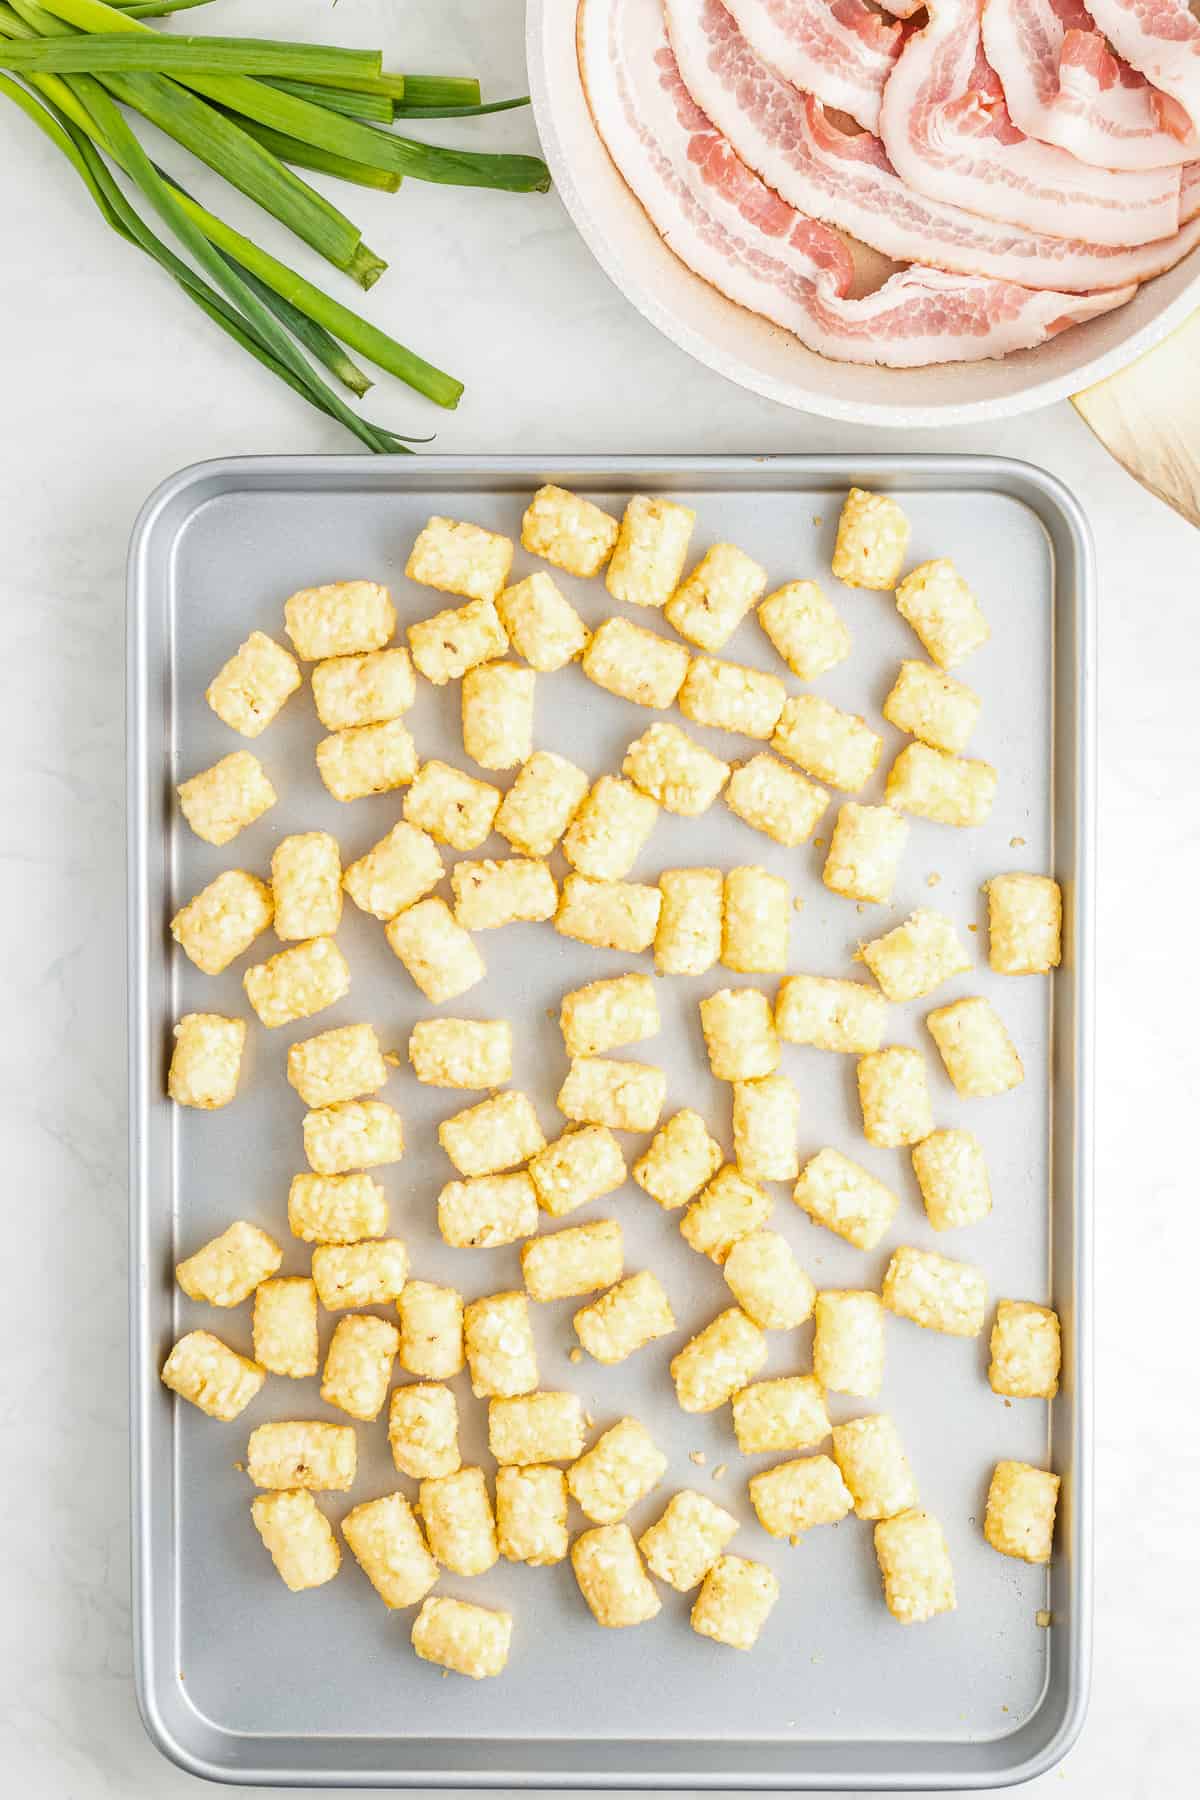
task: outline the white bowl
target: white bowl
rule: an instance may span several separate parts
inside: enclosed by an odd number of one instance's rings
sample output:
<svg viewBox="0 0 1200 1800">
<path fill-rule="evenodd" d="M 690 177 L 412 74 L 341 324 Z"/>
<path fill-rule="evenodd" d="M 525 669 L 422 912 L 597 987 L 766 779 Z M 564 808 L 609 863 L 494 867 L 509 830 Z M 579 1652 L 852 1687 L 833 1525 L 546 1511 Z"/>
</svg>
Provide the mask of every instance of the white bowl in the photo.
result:
<svg viewBox="0 0 1200 1800">
<path fill-rule="evenodd" d="M 668 251 L 611 162 L 592 122 L 580 79 L 575 43 L 576 0 L 527 0 L 527 54 L 531 96 L 543 150 L 562 200 L 589 248 L 615 285 L 664 335 L 706 365 L 744 387 L 795 409 L 860 423 L 910 427 L 955 425 L 1013 415 L 1058 401 L 1100 381 L 1154 346 L 1200 305 L 1200 250 L 1193 251 L 1178 267 L 1144 285 L 1126 306 L 1059 335 L 1043 346 L 995 361 L 904 371 L 837 363 L 818 357 L 781 328 L 735 305 L 694 275 Z"/>
</svg>

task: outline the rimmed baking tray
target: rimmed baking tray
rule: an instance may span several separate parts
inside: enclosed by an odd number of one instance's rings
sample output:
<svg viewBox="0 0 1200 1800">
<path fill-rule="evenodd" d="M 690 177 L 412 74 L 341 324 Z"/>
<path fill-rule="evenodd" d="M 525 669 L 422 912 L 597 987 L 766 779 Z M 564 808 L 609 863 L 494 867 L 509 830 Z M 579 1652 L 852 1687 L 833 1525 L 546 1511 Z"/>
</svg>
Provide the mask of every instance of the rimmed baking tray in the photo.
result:
<svg viewBox="0 0 1200 1800">
<path fill-rule="evenodd" d="M 131 1024 L 131 1347 L 136 1669 L 146 1727 L 165 1754 L 197 1774 L 244 1784 L 759 1789 L 972 1788 L 1016 1782 L 1050 1767 L 1078 1732 L 1086 1702 L 1090 1590 L 1089 1142 L 1094 636 L 1092 554 L 1080 508 L 1051 476 L 1000 458 L 261 458 L 208 463 L 173 476 L 148 500 L 133 535 L 129 592 L 129 825 Z M 865 1145 L 854 1100 L 852 1060 L 791 1048 L 784 1063 L 802 1091 L 801 1153 L 833 1142 L 899 1188 L 903 1207 L 884 1246 L 866 1256 L 810 1224 L 777 1185 L 775 1218 L 820 1286 L 875 1285 L 896 1242 L 933 1246 L 984 1266 L 993 1296 L 1052 1300 L 1064 1319 L 1065 1378 L 1053 1404 L 999 1401 L 985 1384 L 986 1342 L 948 1339 L 890 1320 L 884 1407 L 896 1416 L 928 1507 L 944 1521 L 959 1584 L 957 1612 L 906 1631 L 883 1611 L 868 1527 L 851 1518 L 792 1547 L 766 1537 L 748 1507 L 744 1478 L 769 1458 L 739 1458 L 725 1413 L 688 1418 L 673 1404 L 668 1356 L 729 1299 L 720 1275 L 632 1185 L 584 1214 L 622 1219 L 629 1268 L 654 1266 L 670 1291 L 681 1333 L 613 1370 L 569 1360 L 571 1303 L 536 1309 L 542 1385 L 578 1390 L 599 1429 L 628 1411 L 646 1419 L 671 1461 L 664 1483 L 631 1517 L 640 1532 L 674 1487 L 699 1486 L 744 1520 L 732 1547 L 775 1568 L 784 1593 L 754 1654 L 740 1656 L 688 1631 L 686 1599 L 666 1592 L 660 1618 L 631 1632 L 597 1631 L 566 1569 L 510 1567 L 442 1588 L 515 1613 L 514 1656 L 503 1679 L 473 1685 L 416 1662 L 406 1642 L 410 1614 L 388 1614 L 349 1558 L 335 1583 L 296 1598 L 275 1578 L 250 1525 L 242 1461 L 249 1428 L 264 1417 L 328 1417 L 312 1383 L 273 1379 L 242 1420 L 224 1427 L 170 1400 L 156 1374 L 173 1336 L 202 1322 L 249 1351 L 248 1308 L 220 1316 L 186 1302 L 172 1283 L 172 1263 L 237 1215 L 257 1220 L 287 1244 L 284 1273 L 306 1267 L 286 1229 L 286 1184 L 302 1164 L 299 1103 L 282 1078 L 287 1044 L 324 1026 L 368 1017 L 400 1052 L 422 1004 L 372 922 L 348 907 L 340 935 L 354 974 L 351 996 L 317 1022 L 252 1035 L 240 1094 L 223 1114 L 173 1110 L 163 1096 L 171 1023 L 187 1009 L 246 1013 L 238 965 L 212 980 L 173 953 L 166 924 L 173 909 L 225 866 L 266 870 L 277 837 L 303 827 L 335 830 L 348 860 L 382 835 L 399 813 L 395 794 L 339 807 L 318 783 L 311 754 L 319 729 L 306 691 L 254 746 L 278 786 L 281 804 L 221 852 L 191 837 L 173 805 L 174 783 L 240 745 L 202 703 L 207 680 L 253 627 L 280 634 L 283 599 L 296 587 L 361 573 L 391 584 L 403 624 L 441 603 L 402 577 L 408 546 L 431 512 L 516 532 L 528 493 L 550 479 L 618 510 L 635 490 L 675 493 L 698 509 L 697 545 L 726 538 L 746 546 L 778 581 L 808 574 L 826 582 L 854 632 L 855 655 L 818 685 L 832 700 L 876 716 L 897 662 L 916 648 L 888 596 L 839 589 L 826 574 L 840 499 L 851 482 L 895 493 L 913 518 L 912 560 L 952 555 L 980 590 L 995 635 L 963 672 L 985 701 L 975 749 L 1000 769 L 999 797 L 987 826 L 964 834 L 916 821 L 894 905 L 862 914 L 821 887 L 819 847 L 783 851 L 718 806 L 701 821 L 662 818 L 634 873 L 684 864 L 762 862 L 790 878 L 799 900 L 790 967 L 844 973 L 856 943 L 926 903 L 953 914 L 980 962 L 936 999 L 983 991 L 996 1001 L 1025 1058 L 1025 1084 L 999 1100 L 960 1102 L 944 1077 L 916 1007 L 894 1009 L 891 1039 L 925 1047 L 938 1123 L 966 1123 L 984 1139 L 996 1200 L 988 1222 L 938 1239 L 927 1227 L 906 1157 Z M 447 1011 L 515 1019 L 518 1083 L 532 1094 L 549 1136 L 564 1062 L 554 1011 L 565 988 L 648 961 L 588 950 L 536 926 L 487 936 L 488 980 Z M 452 1251 L 437 1237 L 432 1200 L 448 1173 L 433 1127 L 465 1101 L 397 1074 L 388 1091 L 404 1115 L 410 1149 L 383 1178 L 417 1272 L 479 1294 L 518 1284 L 516 1251 Z M 981 882 L 1007 868 L 1054 871 L 1067 895 L 1066 958 L 1054 980 L 995 978 L 986 967 Z M 1050 1461 L 1065 1477 L 1055 1558 L 1048 1572 L 996 1556 L 979 1532 L 987 1477 L 1001 1456 Z M 575 669 L 539 681 L 537 740 L 600 773 L 652 717 L 600 693 Z M 696 1104 L 728 1144 L 728 1095 L 708 1077 L 694 1003 L 727 977 L 663 983 L 664 1033 L 636 1054 L 668 1069 L 668 1107 Z M 462 762 L 456 691 L 423 689 L 410 720 L 421 752 Z M 326 1496 L 331 1514 L 396 1485 L 382 1426 L 360 1427 L 360 1475 L 353 1496 Z M 772 1337 L 771 1373 L 808 1367 L 808 1329 Z M 591 625 L 615 609 L 601 585 L 562 579 Z M 466 1461 L 484 1456 L 482 1413 L 460 1379 Z M 723 654 L 778 668 L 752 619 Z M 747 742 L 697 733 L 728 757 L 751 753 Z M 871 1407 L 834 1400 L 836 1419 Z"/>
</svg>

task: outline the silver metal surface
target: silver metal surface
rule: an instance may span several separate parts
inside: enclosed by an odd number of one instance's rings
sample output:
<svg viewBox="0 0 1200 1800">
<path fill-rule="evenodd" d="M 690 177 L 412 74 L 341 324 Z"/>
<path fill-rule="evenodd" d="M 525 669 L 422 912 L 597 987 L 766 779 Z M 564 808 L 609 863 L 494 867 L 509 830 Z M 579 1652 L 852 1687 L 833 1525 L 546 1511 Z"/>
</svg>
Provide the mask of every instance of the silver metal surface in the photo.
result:
<svg viewBox="0 0 1200 1800">
<path fill-rule="evenodd" d="M 989 458 L 263 459 L 207 464 L 173 477 L 146 504 L 131 547 L 129 644 L 132 1354 L 136 1666 L 146 1725 L 165 1753 L 194 1772 L 241 1783 L 830 1789 L 982 1787 L 1017 1781 L 1051 1765 L 1079 1730 L 1087 1691 L 1089 1595 L 1089 1173 L 1092 712 L 1092 554 L 1080 511 L 1056 482 L 1030 467 Z M 951 1340 L 889 1318 L 886 1389 L 927 1505 L 945 1524 L 958 1583 L 957 1612 L 904 1630 L 883 1609 L 869 1526 L 851 1518 L 792 1547 L 762 1533 L 746 1500 L 746 1476 L 772 1459 L 739 1457 L 726 1410 L 696 1419 L 676 1408 L 666 1366 L 675 1349 L 730 1300 L 720 1273 L 633 1184 L 582 1216 L 621 1218 L 629 1268 L 654 1267 L 668 1288 L 682 1329 L 615 1369 L 570 1361 L 572 1302 L 535 1309 L 542 1385 L 578 1390 L 600 1429 L 627 1412 L 643 1418 L 671 1459 L 663 1485 L 631 1515 L 640 1532 L 676 1487 L 709 1491 L 744 1522 L 731 1548 L 770 1564 L 784 1591 L 753 1655 L 735 1654 L 690 1632 L 687 1599 L 665 1590 L 659 1619 L 629 1632 L 600 1632 L 582 1606 L 569 1570 L 500 1566 L 473 1582 L 444 1577 L 439 1590 L 513 1610 L 514 1654 L 504 1678 L 474 1685 L 416 1661 L 407 1642 L 412 1613 L 389 1614 L 349 1557 L 329 1586 L 293 1597 L 276 1577 L 249 1521 L 250 1484 L 240 1469 L 250 1428 L 267 1417 L 332 1417 L 312 1382 L 274 1378 L 239 1422 L 221 1426 L 168 1396 L 156 1374 L 173 1336 L 201 1322 L 249 1352 L 249 1307 L 218 1314 L 182 1298 L 171 1265 L 237 1216 L 258 1221 L 286 1245 L 283 1273 L 304 1272 L 308 1253 L 286 1231 L 287 1182 L 303 1166 L 300 1103 L 283 1078 L 288 1043 L 330 1025 L 368 1018 L 402 1055 L 411 1023 L 427 1010 L 373 922 L 348 905 L 340 936 L 354 975 L 349 998 L 317 1019 L 270 1034 L 253 1022 L 238 1099 L 214 1115 L 170 1108 L 163 1085 L 173 1019 L 197 1007 L 247 1016 L 241 969 L 277 947 L 269 936 L 220 978 L 203 977 L 169 943 L 171 911 L 225 866 L 267 873 L 273 843 L 296 828 L 334 830 L 349 861 L 399 816 L 396 794 L 339 806 L 317 780 L 312 749 L 320 733 L 306 686 L 256 745 L 281 804 L 222 851 L 200 843 L 180 822 L 172 786 L 241 744 L 203 704 L 206 682 L 252 627 L 281 635 L 283 599 L 298 586 L 363 574 L 390 584 L 404 625 L 448 602 L 402 577 L 409 545 L 429 513 L 448 513 L 516 534 L 528 493 L 549 478 L 617 510 L 638 489 L 674 492 L 698 509 L 696 545 L 729 538 L 766 563 L 772 581 L 817 576 L 852 626 L 855 653 L 818 690 L 875 720 L 898 661 L 918 648 L 887 595 L 841 590 L 827 574 L 840 499 L 851 481 L 897 494 L 914 522 L 910 561 L 950 554 L 981 593 L 994 636 L 963 672 L 985 701 L 974 749 L 1000 769 L 999 799 L 985 828 L 963 833 L 915 820 L 893 906 L 860 911 L 821 887 L 821 849 L 780 850 L 718 805 L 700 821 L 662 817 L 634 873 L 683 864 L 761 862 L 788 876 L 798 895 L 790 967 L 843 974 L 857 943 L 928 903 L 952 913 L 980 961 L 930 1002 L 893 1010 L 892 1039 L 925 1049 L 938 1123 L 969 1125 L 984 1140 L 996 1202 L 989 1221 L 939 1238 L 927 1225 L 906 1153 L 873 1150 L 861 1136 L 851 1059 L 790 1047 L 784 1061 L 802 1093 L 801 1153 L 836 1144 L 897 1187 L 903 1206 L 881 1249 L 864 1255 L 807 1221 L 778 1183 L 774 1218 L 820 1286 L 877 1285 L 894 1245 L 908 1241 L 982 1264 L 993 1296 L 1052 1300 L 1064 1317 L 1065 1372 L 1056 1402 L 1003 1402 L 986 1385 L 986 1340 Z M 488 980 L 444 1012 L 514 1020 L 517 1084 L 531 1092 L 549 1136 L 565 1060 L 553 1012 L 565 988 L 650 961 L 587 949 L 532 925 L 482 935 Z M 518 1284 L 517 1251 L 452 1251 L 437 1236 L 433 1199 L 449 1173 L 434 1126 L 471 1098 L 419 1086 L 403 1068 L 384 1090 L 403 1112 L 410 1149 L 382 1178 L 416 1272 L 480 1295 Z M 981 882 L 1010 867 L 1054 871 L 1067 892 L 1067 958 L 1054 980 L 995 978 L 987 968 Z M 922 1023 L 929 1005 L 976 991 L 992 996 L 1025 1058 L 1026 1082 L 1009 1096 L 972 1103 L 955 1097 Z M 979 1531 L 992 1463 L 1011 1456 L 1053 1464 L 1065 1477 L 1056 1555 L 1049 1573 L 994 1554 Z M 653 717 L 601 693 L 575 668 L 538 681 L 536 741 L 603 772 Z M 729 1145 L 728 1091 L 708 1077 L 695 1002 L 727 979 L 718 971 L 662 984 L 663 1035 L 631 1053 L 667 1067 L 669 1109 L 693 1103 Z M 410 720 L 421 752 L 462 763 L 457 688 L 422 689 Z M 358 1427 L 361 1471 L 353 1495 L 322 1498 L 332 1516 L 396 1485 L 382 1423 Z M 771 1373 L 808 1368 L 811 1331 L 772 1335 Z M 485 1459 L 483 1410 L 459 1377 L 467 1460 Z M 780 667 L 752 618 L 724 654 L 763 667 Z M 602 585 L 561 579 L 590 624 L 615 610 Z M 887 749 L 865 798 L 877 799 L 900 736 L 886 726 Z M 698 732 L 725 756 L 749 755 L 747 741 Z M 835 1419 L 874 1409 L 834 1397 Z"/>
</svg>

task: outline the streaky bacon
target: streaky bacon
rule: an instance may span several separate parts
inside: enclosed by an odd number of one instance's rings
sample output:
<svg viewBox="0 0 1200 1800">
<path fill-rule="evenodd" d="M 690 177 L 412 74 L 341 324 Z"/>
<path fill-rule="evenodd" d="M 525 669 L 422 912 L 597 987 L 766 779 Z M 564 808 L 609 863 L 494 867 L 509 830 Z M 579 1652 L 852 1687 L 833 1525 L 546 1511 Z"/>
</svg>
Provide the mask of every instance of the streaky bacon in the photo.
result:
<svg viewBox="0 0 1200 1800">
<path fill-rule="evenodd" d="M 900 263 L 919 262 L 962 273 L 1071 292 L 1089 292 L 1145 280 L 1173 266 L 1200 242 L 1200 225 L 1193 224 L 1161 242 L 1135 248 L 1116 248 L 1021 230 L 918 195 L 899 178 L 878 137 L 843 130 L 812 97 L 797 93 L 754 55 L 719 0 L 665 0 L 668 32 L 684 83 L 698 105 L 751 168 L 797 210 L 834 225 Z"/>
<path fill-rule="evenodd" d="M 884 84 L 900 52 L 904 28 L 898 23 L 888 23 L 862 0 L 727 0 L 738 27 L 756 53 L 790 84 L 816 95 L 826 106 L 845 112 L 867 130 L 877 132 Z"/>
<path fill-rule="evenodd" d="M 896 172 L 918 193 L 993 218 L 1051 234 L 1072 230 L 1096 243 L 1122 246 L 1146 243 L 1173 233 L 1179 224 L 1179 178 L 1177 168 L 1114 172 L 1089 166 L 1062 149 L 1027 137 L 1012 122 L 999 82 L 984 53 L 980 30 L 981 0 L 927 0 L 928 23 L 908 37 L 884 90 L 879 132 Z"/>
<path fill-rule="evenodd" d="M 1168 96 L 1157 93 L 1141 74 L 1114 54 L 1081 0 L 983 0 L 982 33 L 986 58 L 999 77 L 1010 116 L 1021 131 L 1101 168 L 1132 170 L 1179 164 L 1200 153 L 1200 143 L 1183 118 L 1182 138 L 1161 123 L 1164 108 L 1178 110 Z"/>
<path fill-rule="evenodd" d="M 1091 0 L 1091 10 L 1097 25 L 1122 57 L 1145 77 L 1184 115 L 1193 132 L 1200 133 L 1200 20 L 1188 0 Z M 1166 130 L 1176 129 L 1166 107 L 1162 121 Z"/>
<path fill-rule="evenodd" d="M 1200 216 L 1200 160 L 1184 165 L 1182 172 L 1181 193 L 1181 218 L 1185 225 Z"/>
<path fill-rule="evenodd" d="M 1040 344 L 1057 332 L 1122 304 L 1134 289 L 1081 297 L 923 268 L 903 270 L 866 298 L 846 299 L 840 238 L 786 206 L 745 166 L 688 94 L 667 41 L 660 0 L 582 0 L 578 37 L 581 74 L 596 126 L 618 170 L 667 245 L 694 272 L 737 303 L 786 328 L 812 350 L 837 360 L 902 367 L 986 359 Z"/>
</svg>

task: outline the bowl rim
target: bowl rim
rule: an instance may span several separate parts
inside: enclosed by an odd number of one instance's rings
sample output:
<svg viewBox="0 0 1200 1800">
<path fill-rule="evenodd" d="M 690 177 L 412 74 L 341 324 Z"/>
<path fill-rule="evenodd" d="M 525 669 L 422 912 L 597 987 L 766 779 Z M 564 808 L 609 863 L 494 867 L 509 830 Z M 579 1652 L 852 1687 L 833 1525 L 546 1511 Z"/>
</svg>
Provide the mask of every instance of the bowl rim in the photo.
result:
<svg viewBox="0 0 1200 1800">
<path fill-rule="evenodd" d="M 526 0 L 526 56 L 531 104 L 543 154 L 563 205 L 590 252 L 612 284 L 662 334 L 697 361 L 740 386 L 788 408 L 846 422 L 893 428 L 947 427 L 1013 417 L 1081 394 L 1148 354 L 1200 308 L 1200 247 L 1189 254 L 1196 259 L 1196 271 L 1180 293 L 1127 338 L 1073 372 L 1035 380 L 1002 397 L 934 404 L 844 400 L 808 387 L 802 380 L 780 381 L 711 341 L 703 332 L 685 323 L 612 250 L 576 180 L 558 121 L 559 98 L 547 64 L 551 12 L 562 17 L 563 0 Z M 576 17 L 579 0 L 565 0 Z"/>
</svg>

